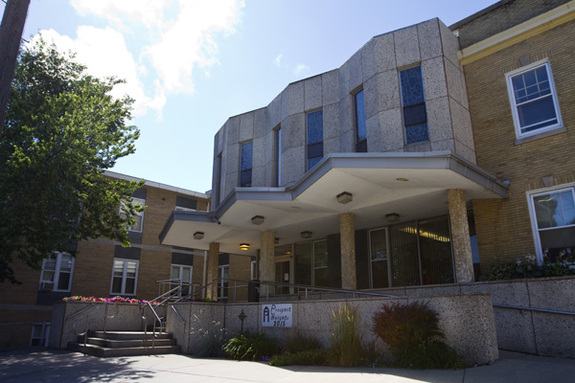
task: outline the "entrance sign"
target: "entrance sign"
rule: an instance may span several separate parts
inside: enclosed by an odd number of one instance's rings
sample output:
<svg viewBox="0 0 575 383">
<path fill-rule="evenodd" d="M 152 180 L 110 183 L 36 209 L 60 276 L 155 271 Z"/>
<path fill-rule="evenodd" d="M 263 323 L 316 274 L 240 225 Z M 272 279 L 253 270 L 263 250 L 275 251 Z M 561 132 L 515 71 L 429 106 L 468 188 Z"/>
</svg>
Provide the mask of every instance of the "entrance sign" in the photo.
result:
<svg viewBox="0 0 575 383">
<path fill-rule="evenodd" d="M 292 304 L 266 304 L 262 306 L 261 316 L 262 320 L 262 327 L 292 327 L 293 309 Z"/>
</svg>

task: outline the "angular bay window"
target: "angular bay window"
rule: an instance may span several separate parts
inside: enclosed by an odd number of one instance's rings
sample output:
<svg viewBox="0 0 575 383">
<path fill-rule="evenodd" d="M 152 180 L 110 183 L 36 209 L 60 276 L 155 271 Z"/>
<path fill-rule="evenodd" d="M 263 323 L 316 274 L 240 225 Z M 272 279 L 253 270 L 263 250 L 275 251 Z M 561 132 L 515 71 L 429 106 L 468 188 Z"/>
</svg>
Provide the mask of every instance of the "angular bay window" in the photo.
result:
<svg viewBox="0 0 575 383">
<path fill-rule="evenodd" d="M 252 185 L 253 147 L 253 142 L 251 141 L 250 141 L 241 144 L 240 174 L 240 187 L 251 187 Z"/>
<path fill-rule="evenodd" d="M 554 262 L 558 260 L 562 260 L 566 257 L 571 257 L 575 256 L 575 194 L 574 187 L 570 187 L 547 192 L 533 194 L 530 196 L 531 204 L 531 212 L 539 261 L 549 261 Z"/>
<path fill-rule="evenodd" d="M 111 295 L 136 295 L 137 280 L 139 261 L 128 259 L 121 259 L 115 258 L 114 261 L 111 291 Z"/>
<path fill-rule="evenodd" d="M 555 88 L 552 77 L 550 65 L 548 61 L 541 62 L 541 61 L 507 74 L 507 78 L 509 94 L 517 137 L 521 138 L 541 133 L 562 127 L 562 123 Z"/>
<path fill-rule="evenodd" d="M 313 112 L 307 113 L 306 117 L 307 123 L 307 158 L 306 171 L 310 169 L 320 161 L 323 157 L 323 110 L 318 110 Z"/>
<path fill-rule="evenodd" d="M 400 77 L 401 95 L 403 115 L 403 119 L 405 130 L 405 137 L 407 145 L 428 141 L 429 137 L 426 110 L 425 98 L 421 66 L 416 66 L 399 72 Z"/>
<path fill-rule="evenodd" d="M 354 103 L 354 110 L 356 145 L 356 152 L 367 152 L 367 142 L 366 119 L 364 97 L 364 90 L 362 89 L 353 95 Z"/>
<path fill-rule="evenodd" d="M 41 277 L 39 287 L 40 291 L 55 291 L 66 292 L 71 290 L 72 275 L 74 266 L 74 259 L 70 254 L 65 253 L 56 252 L 43 260 Z"/>
</svg>

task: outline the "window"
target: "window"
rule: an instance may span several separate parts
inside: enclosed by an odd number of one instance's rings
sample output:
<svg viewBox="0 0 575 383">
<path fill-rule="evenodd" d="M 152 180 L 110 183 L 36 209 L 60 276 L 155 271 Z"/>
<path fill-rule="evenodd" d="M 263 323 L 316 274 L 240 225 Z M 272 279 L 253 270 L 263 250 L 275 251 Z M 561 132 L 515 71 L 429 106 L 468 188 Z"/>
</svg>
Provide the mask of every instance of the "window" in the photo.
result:
<svg viewBox="0 0 575 383">
<path fill-rule="evenodd" d="M 366 120 L 365 109 L 364 97 L 364 93 L 363 89 L 362 89 L 353 95 L 354 102 L 355 122 L 356 148 L 356 152 L 367 152 Z"/>
<path fill-rule="evenodd" d="M 66 253 L 55 252 L 50 257 L 43 259 L 42 269 L 39 287 L 40 291 L 70 291 L 71 289 L 72 276 L 74 264 L 74 259 L 70 254 Z"/>
<path fill-rule="evenodd" d="M 241 143 L 240 175 L 240 187 L 252 187 L 252 171 L 253 149 L 253 141 Z"/>
<path fill-rule="evenodd" d="M 307 123 L 307 166 L 306 171 L 310 169 L 323 158 L 323 110 L 316 110 L 318 111 L 311 112 L 306 115 Z"/>
<path fill-rule="evenodd" d="M 137 232 L 142 232 L 144 212 L 142 210 L 141 212 L 137 212 L 133 217 L 135 221 L 135 222 L 132 226 L 128 227 L 128 231 Z M 145 199 L 138 198 L 132 197 L 132 203 L 131 201 L 132 206 L 140 205 L 141 207 L 145 206 Z M 124 208 L 125 207 L 120 207 L 120 214 L 122 217 L 126 217 L 125 213 L 123 212 Z"/>
<path fill-rule="evenodd" d="M 540 261 L 548 260 L 553 262 L 563 255 L 571 256 L 575 255 L 575 194 L 574 187 L 570 187 L 542 193 L 535 193 L 530 196 L 531 202 L 531 212 L 535 236 L 536 248 L 538 255 Z"/>
<path fill-rule="evenodd" d="M 40 323 L 33 323 L 30 345 L 33 346 L 39 346 L 48 347 L 48 343 L 51 323 L 47 322 Z"/>
<path fill-rule="evenodd" d="M 218 286 L 218 299 L 227 299 L 228 297 L 228 288 L 229 284 L 228 280 L 229 276 L 229 264 L 225 264 L 227 265 L 222 265 L 218 266 L 219 275 Z"/>
<path fill-rule="evenodd" d="M 400 71 L 401 95 L 406 143 L 411 144 L 428 141 L 429 139 L 425 100 L 422 74 L 421 69 L 421 65 Z"/>
<path fill-rule="evenodd" d="M 176 198 L 176 206 L 175 210 L 184 211 L 196 211 L 197 207 L 197 201 L 198 200 L 189 198 L 178 196 Z"/>
<path fill-rule="evenodd" d="M 275 144 L 275 149 L 274 147 L 275 155 L 275 170 L 274 168 L 275 174 L 275 186 L 281 186 L 281 127 L 279 126 L 274 130 L 275 140 L 274 138 Z"/>
<path fill-rule="evenodd" d="M 114 261 L 112 281 L 111 294 L 124 295 L 135 295 L 136 293 L 137 278 L 139 262 L 135 260 L 123 259 L 116 259 Z"/>
<path fill-rule="evenodd" d="M 526 137 L 562 127 L 558 103 L 554 85 L 550 66 L 548 61 L 534 63 L 529 66 L 507 74 L 507 78 L 509 94 L 516 131 L 518 138 Z"/>
<path fill-rule="evenodd" d="M 178 294 L 179 297 L 191 295 L 191 290 L 192 276 L 193 266 L 184 265 L 172 264 L 171 269 L 171 275 L 170 279 L 174 282 L 170 288 L 175 288 L 180 284 L 181 288 Z"/>
</svg>

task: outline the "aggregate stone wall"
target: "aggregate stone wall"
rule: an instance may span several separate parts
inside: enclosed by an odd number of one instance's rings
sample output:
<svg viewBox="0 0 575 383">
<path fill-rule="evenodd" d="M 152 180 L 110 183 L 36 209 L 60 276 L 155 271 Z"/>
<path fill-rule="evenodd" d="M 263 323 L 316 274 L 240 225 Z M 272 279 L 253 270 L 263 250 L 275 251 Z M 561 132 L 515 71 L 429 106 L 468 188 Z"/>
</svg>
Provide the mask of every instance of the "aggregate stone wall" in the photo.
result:
<svg viewBox="0 0 575 383">
<path fill-rule="evenodd" d="M 284 341 L 291 336 L 298 333 L 317 337 L 325 347 L 329 347 L 331 313 L 345 303 L 345 300 L 323 300 L 319 301 L 301 301 L 293 302 L 293 326 L 289 328 L 279 328 L 261 327 L 260 317 L 263 303 L 223 304 L 205 304 L 189 303 L 176 305 L 176 309 L 184 321 L 180 320 L 172 310 L 168 311 L 168 328 L 174 335 L 184 352 L 194 353 L 225 331 L 225 337 L 230 338 L 240 332 L 242 325 L 240 314 L 244 312 L 243 330 L 253 332 L 260 331 L 270 336 Z M 368 342 L 376 338 L 371 330 L 373 314 L 384 306 L 397 302 L 425 302 L 439 314 L 441 327 L 445 334 L 448 343 L 454 347 L 465 359 L 469 365 L 475 362 L 482 363 L 495 360 L 499 357 L 490 294 L 478 293 L 438 296 L 386 298 L 355 299 L 351 304 L 357 307 L 360 314 L 363 339 Z M 377 345 L 382 348 L 382 343 L 378 341 Z"/>
</svg>

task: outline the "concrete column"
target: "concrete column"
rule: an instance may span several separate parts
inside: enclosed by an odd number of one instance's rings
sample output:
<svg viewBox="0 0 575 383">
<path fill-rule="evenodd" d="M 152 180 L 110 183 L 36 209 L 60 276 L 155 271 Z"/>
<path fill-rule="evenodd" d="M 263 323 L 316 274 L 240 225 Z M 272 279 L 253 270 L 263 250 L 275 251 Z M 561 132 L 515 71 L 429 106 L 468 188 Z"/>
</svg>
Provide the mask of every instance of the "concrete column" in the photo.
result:
<svg viewBox="0 0 575 383">
<path fill-rule="evenodd" d="M 209 284 L 219 277 L 218 269 L 219 257 L 219 249 L 220 247 L 218 241 L 210 243 L 206 261 L 206 283 Z M 218 299 L 217 298 L 217 282 L 208 286 L 206 293 L 206 298 L 214 300 Z"/>
<path fill-rule="evenodd" d="M 341 261 L 342 289 L 357 290 L 356 267 L 355 238 L 354 213 L 344 213 L 340 215 L 340 232 L 341 254 Z"/>
<path fill-rule="evenodd" d="M 464 192 L 462 189 L 448 189 L 448 196 L 449 211 L 451 226 L 451 231 L 453 243 L 453 251 L 455 270 L 455 277 L 457 283 L 475 282 L 474 273 L 468 221 L 468 217 Z"/>
<path fill-rule="evenodd" d="M 260 264 L 260 277 L 262 281 L 275 281 L 275 231 L 271 230 L 266 230 L 261 232 Z M 261 294 L 267 294 L 268 287 L 270 296 L 275 289 L 271 288 L 266 285 L 261 285 Z"/>
</svg>

